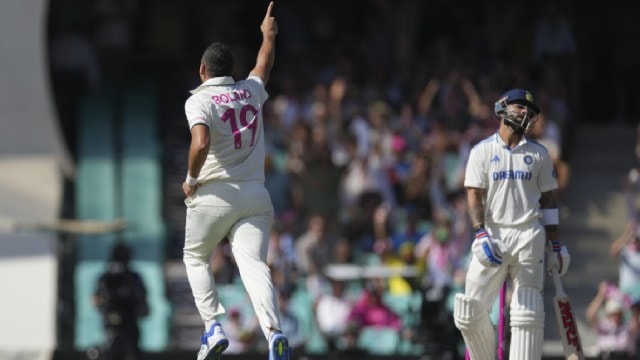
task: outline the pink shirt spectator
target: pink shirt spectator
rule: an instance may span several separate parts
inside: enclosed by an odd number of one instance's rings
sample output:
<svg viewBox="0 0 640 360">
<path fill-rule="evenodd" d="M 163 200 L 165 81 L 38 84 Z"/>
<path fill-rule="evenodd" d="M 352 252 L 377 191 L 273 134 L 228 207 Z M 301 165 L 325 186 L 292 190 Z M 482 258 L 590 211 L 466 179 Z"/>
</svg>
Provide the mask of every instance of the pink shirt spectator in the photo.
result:
<svg viewBox="0 0 640 360">
<path fill-rule="evenodd" d="M 598 323 L 596 327 L 597 337 L 597 346 L 601 353 L 618 352 L 626 352 L 630 354 L 635 354 L 635 332 L 630 327 L 628 323 L 617 324 L 609 318 L 603 317 Z"/>
<path fill-rule="evenodd" d="M 387 327 L 391 327 L 400 330 L 402 327 L 402 323 L 400 317 L 396 314 L 382 302 L 381 296 L 377 292 L 369 290 L 365 290 L 355 304 L 348 318 L 348 323 L 355 323 L 362 327 L 370 326 Z"/>
</svg>

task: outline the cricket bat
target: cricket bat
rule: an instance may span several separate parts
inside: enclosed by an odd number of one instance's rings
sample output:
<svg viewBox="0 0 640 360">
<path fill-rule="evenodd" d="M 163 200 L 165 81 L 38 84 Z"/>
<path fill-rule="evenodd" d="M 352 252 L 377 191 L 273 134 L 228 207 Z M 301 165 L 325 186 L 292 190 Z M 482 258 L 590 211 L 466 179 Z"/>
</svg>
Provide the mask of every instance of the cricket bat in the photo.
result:
<svg viewBox="0 0 640 360">
<path fill-rule="evenodd" d="M 555 295 L 553 299 L 557 323 L 562 342 L 564 354 L 567 360 L 584 360 L 585 358 L 583 353 L 582 344 L 579 334 L 577 324 L 571 305 L 570 300 L 563 288 L 557 269 L 551 271 L 555 288 Z"/>
<path fill-rule="evenodd" d="M 498 360 L 505 360 L 505 347 L 506 343 L 505 339 L 506 327 L 506 310 L 505 308 L 506 304 L 507 282 L 506 278 L 501 287 L 499 295 L 499 303 L 498 326 L 498 333 L 497 352 L 497 356 Z"/>
</svg>

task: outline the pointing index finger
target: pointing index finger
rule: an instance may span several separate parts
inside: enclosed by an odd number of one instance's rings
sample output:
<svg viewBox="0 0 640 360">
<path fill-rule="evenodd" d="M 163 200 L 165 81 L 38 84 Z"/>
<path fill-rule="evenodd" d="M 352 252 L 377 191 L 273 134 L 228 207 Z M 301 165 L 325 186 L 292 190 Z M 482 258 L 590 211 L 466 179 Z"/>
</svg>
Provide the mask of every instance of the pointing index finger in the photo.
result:
<svg viewBox="0 0 640 360">
<path fill-rule="evenodd" d="M 271 13 L 274 3 L 275 2 L 271 1 L 268 6 L 267 12 L 266 13 L 265 18 L 267 18 L 271 17 Z"/>
</svg>

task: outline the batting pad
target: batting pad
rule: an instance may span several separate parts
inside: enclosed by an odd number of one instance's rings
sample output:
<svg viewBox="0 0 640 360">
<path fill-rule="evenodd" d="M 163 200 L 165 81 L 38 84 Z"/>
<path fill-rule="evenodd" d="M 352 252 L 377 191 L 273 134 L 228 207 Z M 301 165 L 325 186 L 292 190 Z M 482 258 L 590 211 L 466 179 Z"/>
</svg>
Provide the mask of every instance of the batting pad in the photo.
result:
<svg viewBox="0 0 640 360">
<path fill-rule="evenodd" d="M 512 297 L 510 314 L 511 336 L 511 341 L 509 355 L 509 360 L 541 360 L 542 354 L 544 323 L 545 316 L 541 291 L 532 288 L 524 287 L 516 290 Z"/>
<path fill-rule="evenodd" d="M 462 294 L 457 294 L 455 298 L 454 309 L 454 318 L 455 324 L 462 334 L 471 359 L 476 360 L 494 360 L 496 356 L 496 340 L 494 327 L 489 318 L 489 314 L 479 301 L 470 298 Z"/>
</svg>

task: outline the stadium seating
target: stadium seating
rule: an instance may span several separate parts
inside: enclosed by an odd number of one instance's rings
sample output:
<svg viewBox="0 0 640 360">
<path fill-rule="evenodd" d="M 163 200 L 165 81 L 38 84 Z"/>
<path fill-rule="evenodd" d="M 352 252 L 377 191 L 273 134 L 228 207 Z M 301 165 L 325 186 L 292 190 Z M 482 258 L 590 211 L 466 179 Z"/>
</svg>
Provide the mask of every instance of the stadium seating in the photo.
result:
<svg viewBox="0 0 640 360">
<path fill-rule="evenodd" d="M 76 215 L 78 219 L 111 220 L 117 217 L 117 200 L 118 184 L 116 180 L 117 170 L 114 127 L 113 99 L 108 91 L 88 95 L 81 110 L 77 144 L 78 148 L 77 172 L 75 185 Z M 105 261 L 116 238 L 114 234 L 95 236 L 77 236 L 77 260 L 75 276 L 76 329 L 75 334 L 75 347 L 83 349 L 102 343 L 102 329 L 100 315 L 95 309 L 91 300 L 99 274 L 104 270 Z"/>
<path fill-rule="evenodd" d="M 168 342 L 170 310 L 165 295 L 164 265 L 165 255 L 165 232 L 162 214 L 162 197 L 163 187 L 162 180 L 161 151 L 157 126 L 156 111 L 157 107 L 153 82 L 141 78 L 137 83 L 129 86 L 122 101 L 122 119 L 119 133 L 121 158 L 120 163 L 120 180 L 122 214 L 126 222 L 130 225 L 123 234 L 124 240 L 131 245 L 134 251 L 134 268 L 141 273 L 147 289 L 151 312 L 141 323 L 141 347 L 150 350 L 163 350 Z"/>
<path fill-rule="evenodd" d="M 361 329 L 358 340 L 358 346 L 363 349 L 366 349 L 369 353 L 379 355 L 390 355 L 398 353 L 400 342 L 400 335 L 397 329 L 386 327 L 378 327 L 368 326 Z"/>
<path fill-rule="evenodd" d="M 118 104 L 115 92 L 107 88 L 88 95 L 81 110 L 78 141 L 78 172 L 75 185 L 76 197 L 76 215 L 78 219 L 97 220 L 111 220 L 122 217 L 129 227 L 123 234 L 87 235 L 78 237 L 76 274 L 75 279 L 77 312 L 75 346 L 84 349 L 100 344 L 103 340 L 100 316 L 93 306 L 91 299 L 98 276 L 104 270 L 112 245 L 121 239 L 133 248 L 132 267 L 141 274 L 147 288 L 150 313 L 141 323 L 141 346 L 143 350 L 158 351 L 167 347 L 169 328 L 169 307 L 165 297 L 164 264 L 164 234 L 161 199 L 162 191 L 162 172 L 160 164 L 160 150 L 157 138 L 154 97 L 150 82 L 144 82 L 130 87 Z M 116 109 L 123 109 L 117 114 Z"/>
</svg>

